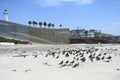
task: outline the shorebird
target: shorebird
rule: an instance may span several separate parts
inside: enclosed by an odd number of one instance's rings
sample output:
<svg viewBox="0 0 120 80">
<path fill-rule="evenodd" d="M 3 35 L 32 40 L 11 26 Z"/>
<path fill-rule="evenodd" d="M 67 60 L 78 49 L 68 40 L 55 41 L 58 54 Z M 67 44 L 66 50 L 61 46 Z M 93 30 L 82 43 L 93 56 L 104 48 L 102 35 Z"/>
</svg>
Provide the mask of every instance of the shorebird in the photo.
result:
<svg viewBox="0 0 120 80">
<path fill-rule="evenodd" d="M 99 55 L 98 57 L 97 55 L 96 60 L 98 60 L 99 62 L 100 59 Z"/>
<path fill-rule="evenodd" d="M 79 60 L 79 56 L 76 60 L 78 61 Z"/>
<path fill-rule="evenodd" d="M 75 68 L 79 66 L 79 63 L 74 63 L 76 64 L 71 67 L 74 68 Z"/>
<path fill-rule="evenodd" d="M 46 54 L 45 57 L 48 57 L 49 54 Z"/>
<path fill-rule="evenodd" d="M 55 53 L 57 52 L 53 52 L 50 54 L 54 57 L 55 57 Z"/>
<path fill-rule="evenodd" d="M 108 62 L 109 63 L 111 61 L 107 60 L 103 62 Z"/>
<path fill-rule="evenodd" d="M 65 57 L 69 57 L 69 54 L 67 53 L 66 52 Z"/>
<path fill-rule="evenodd" d="M 106 58 L 110 60 L 112 57 L 110 55 Z"/>
<path fill-rule="evenodd" d="M 107 53 L 104 53 L 105 56 Z"/>
<path fill-rule="evenodd" d="M 84 53 L 82 53 L 80 57 L 83 57 L 84 55 Z"/>
<path fill-rule="evenodd" d="M 68 63 L 69 61 L 68 60 L 64 63 Z"/>
<path fill-rule="evenodd" d="M 104 56 L 100 59 L 104 60 Z"/>
<path fill-rule="evenodd" d="M 89 58 L 93 63 L 94 56 L 90 55 Z"/>
<path fill-rule="evenodd" d="M 96 48 L 95 51 L 98 51 L 100 49 Z"/>
<path fill-rule="evenodd" d="M 34 55 L 34 59 L 35 58 L 39 55 Z"/>
<path fill-rule="evenodd" d="M 85 56 L 84 58 L 83 56 L 80 60 L 83 62 L 87 61 L 86 60 Z"/>
<path fill-rule="evenodd" d="M 56 58 L 56 59 L 59 58 L 60 55 L 59 54 Z"/>
<path fill-rule="evenodd" d="M 74 63 L 75 61 L 74 60 L 71 62 L 69 63 Z"/>
<path fill-rule="evenodd" d="M 117 70 L 120 71 L 119 67 Z"/>
<path fill-rule="evenodd" d="M 59 64 L 59 65 L 63 64 L 63 59 Z"/>
</svg>

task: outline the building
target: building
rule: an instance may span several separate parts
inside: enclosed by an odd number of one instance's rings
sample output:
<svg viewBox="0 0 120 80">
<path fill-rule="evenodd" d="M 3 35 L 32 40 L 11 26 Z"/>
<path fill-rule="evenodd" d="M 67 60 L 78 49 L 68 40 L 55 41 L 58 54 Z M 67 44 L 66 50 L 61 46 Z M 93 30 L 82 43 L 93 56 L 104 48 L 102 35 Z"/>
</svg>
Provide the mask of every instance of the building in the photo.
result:
<svg viewBox="0 0 120 80">
<path fill-rule="evenodd" d="M 82 29 L 77 29 L 75 30 L 71 30 L 70 33 L 71 33 L 71 37 L 75 37 L 79 38 L 82 37 L 82 38 L 87 37 L 100 37 L 101 35 L 101 31 L 99 30 L 92 29 L 88 30 Z"/>
<path fill-rule="evenodd" d="M 101 37 L 101 31 L 100 30 L 90 29 L 89 31 L 88 29 L 87 37 Z"/>
<path fill-rule="evenodd" d="M 85 29 L 75 29 L 77 30 L 72 30 L 70 31 L 71 35 L 71 37 L 79 37 L 77 38 L 81 37 L 85 37 Z"/>
</svg>

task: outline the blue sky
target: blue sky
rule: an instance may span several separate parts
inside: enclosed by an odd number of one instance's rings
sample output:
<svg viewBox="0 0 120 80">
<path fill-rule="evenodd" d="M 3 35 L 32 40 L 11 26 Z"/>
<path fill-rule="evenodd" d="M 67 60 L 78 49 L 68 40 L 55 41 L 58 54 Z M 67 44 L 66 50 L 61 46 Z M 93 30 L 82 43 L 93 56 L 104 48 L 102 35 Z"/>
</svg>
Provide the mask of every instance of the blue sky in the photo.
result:
<svg viewBox="0 0 120 80">
<path fill-rule="evenodd" d="M 39 22 L 39 21 L 43 22 L 45 21 L 49 23 L 54 23 L 56 28 L 59 28 L 59 24 L 62 24 L 64 28 L 76 29 L 78 27 L 82 29 L 98 29 L 102 31 L 103 32 L 118 35 L 120 35 L 120 0 L 0 0 L 0 19 L 2 20 L 4 19 L 3 12 L 6 8 L 8 10 L 9 16 L 9 21 L 14 22 L 15 22 L 27 25 L 29 20 Z"/>
</svg>

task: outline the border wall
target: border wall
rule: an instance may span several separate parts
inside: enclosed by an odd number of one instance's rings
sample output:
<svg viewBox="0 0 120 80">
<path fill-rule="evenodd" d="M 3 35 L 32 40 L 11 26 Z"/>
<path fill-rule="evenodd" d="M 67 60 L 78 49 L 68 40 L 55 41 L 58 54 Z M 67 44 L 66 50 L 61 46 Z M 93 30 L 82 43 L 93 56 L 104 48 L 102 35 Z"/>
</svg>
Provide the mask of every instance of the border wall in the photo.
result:
<svg viewBox="0 0 120 80">
<path fill-rule="evenodd" d="M 14 23 L 10 22 L 8 22 L 0 20 L 0 36 L 11 38 L 21 40 L 25 41 L 23 40 L 28 41 L 29 40 L 28 33 L 28 27 L 24 25 Z"/>
<path fill-rule="evenodd" d="M 69 37 L 70 37 L 69 33 L 69 29 L 55 29 L 41 28 L 37 28 L 30 27 L 28 28 L 29 32 L 30 37 L 29 35 L 30 40 L 36 42 L 49 43 L 67 43 L 68 45 L 69 41 Z"/>
<path fill-rule="evenodd" d="M 7 21 L 0 20 L 0 36 L 2 36 L 15 39 L 28 41 L 40 43 L 56 44 L 65 44 L 63 43 L 67 44 L 71 43 L 69 42 L 70 34 L 69 29 L 66 28 L 65 30 L 65 28 L 61 29 L 57 29 L 41 28 L 29 27 L 29 26 L 18 24 L 10 22 L 5 22 Z"/>
</svg>

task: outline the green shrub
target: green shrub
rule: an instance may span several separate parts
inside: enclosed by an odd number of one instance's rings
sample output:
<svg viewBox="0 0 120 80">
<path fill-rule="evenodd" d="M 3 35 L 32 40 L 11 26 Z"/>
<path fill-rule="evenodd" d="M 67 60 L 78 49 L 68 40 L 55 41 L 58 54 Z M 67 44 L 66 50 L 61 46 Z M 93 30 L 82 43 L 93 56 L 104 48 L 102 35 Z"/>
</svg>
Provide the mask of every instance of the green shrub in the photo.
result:
<svg viewBox="0 0 120 80">
<path fill-rule="evenodd" d="M 7 38 L 3 37 L 0 36 L 0 42 L 12 42 L 16 44 L 28 44 L 30 42 L 24 41 L 23 41 L 12 39 Z"/>
</svg>

